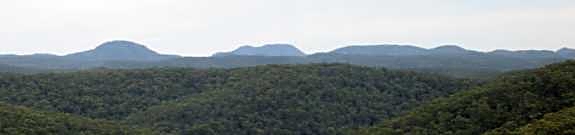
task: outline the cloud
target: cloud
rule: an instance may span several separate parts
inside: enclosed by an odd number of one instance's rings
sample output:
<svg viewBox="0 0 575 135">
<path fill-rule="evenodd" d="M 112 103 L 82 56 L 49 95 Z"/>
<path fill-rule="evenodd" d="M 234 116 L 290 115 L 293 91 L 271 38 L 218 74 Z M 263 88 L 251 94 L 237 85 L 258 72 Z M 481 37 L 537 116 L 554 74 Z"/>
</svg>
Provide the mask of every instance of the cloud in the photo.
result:
<svg viewBox="0 0 575 135">
<path fill-rule="evenodd" d="M 239 45 L 273 43 L 278 42 L 295 44 L 308 52 L 325 51 L 350 44 L 401 43 L 417 44 L 426 47 L 433 47 L 443 44 L 461 44 L 470 49 L 491 50 L 497 48 L 520 49 L 555 49 L 563 46 L 575 44 L 571 39 L 574 35 L 575 1 L 565 0 L 508 0 L 504 1 L 492 0 L 433 0 L 405 0 L 401 1 L 377 0 L 215 0 L 50 0 L 0 1 L 0 31 L 1 53 L 29 53 L 44 52 L 64 54 L 91 48 L 106 40 L 121 39 L 136 40 L 162 52 L 198 56 L 206 56 L 217 51 L 233 49 Z"/>
</svg>

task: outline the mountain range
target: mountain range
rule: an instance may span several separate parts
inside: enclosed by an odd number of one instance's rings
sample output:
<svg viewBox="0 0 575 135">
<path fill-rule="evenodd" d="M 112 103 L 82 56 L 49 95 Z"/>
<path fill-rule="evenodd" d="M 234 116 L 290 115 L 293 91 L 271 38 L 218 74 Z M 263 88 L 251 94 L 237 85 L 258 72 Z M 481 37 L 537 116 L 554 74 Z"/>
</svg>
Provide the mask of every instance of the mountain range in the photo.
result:
<svg viewBox="0 0 575 135">
<path fill-rule="evenodd" d="M 243 46 L 233 51 L 229 52 L 223 52 L 214 54 L 213 57 L 235 56 L 305 56 L 306 54 L 292 45 L 286 44 L 269 44 L 259 47 L 247 46 Z"/>
<path fill-rule="evenodd" d="M 413 56 L 434 55 L 463 54 L 479 53 L 480 52 L 467 50 L 458 46 L 452 45 L 446 45 L 431 49 L 427 49 L 409 45 L 370 45 L 366 46 L 352 46 L 340 48 L 330 52 L 332 53 L 348 55 L 359 55 L 382 56 Z"/>
<path fill-rule="evenodd" d="M 430 49 L 427 49 L 409 45 L 370 45 L 366 46 L 352 46 L 340 48 L 330 52 L 331 53 L 347 55 L 359 55 L 382 56 L 414 56 L 437 55 L 484 55 L 505 56 L 519 58 L 554 58 L 552 57 L 560 58 L 575 58 L 575 49 L 563 48 L 557 51 L 541 50 L 521 50 L 517 51 L 501 50 L 497 50 L 490 52 L 482 52 L 478 51 L 470 50 L 454 45 L 446 45 Z"/>
<path fill-rule="evenodd" d="M 355 45 L 344 47 L 327 52 L 311 54 L 307 54 L 290 44 L 271 44 L 258 47 L 250 46 L 243 46 L 233 51 L 216 53 L 210 57 L 184 57 L 176 55 L 167 55 L 156 52 L 138 43 L 127 41 L 109 41 L 91 50 L 61 56 L 46 54 L 24 55 L 0 55 L 0 63 L 12 67 L 19 67 L 33 69 L 68 70 L 99 68 L 129 68 L 178 67 L 209 68 L 228 68 L 252 66 L 270 64 L 294 64 L 317 63 L 345 63 L 359 65 L 397 69 L 404 69 L 442 73 L 447 74 L 474 73 L 481 74 L 501 72 L 518 69 L 536 68 L 547 64 L 564 61 L 575 58 L 575 49 L 564 48 L 557 51 L 539 50 L 524 50 L 520 51 L 498 50 L 490 52 L 483 52 L 470 50 L 454 45 L 447 45 L 429 49 L 408 45 L 367 45 L 359 46 Z"/>
<path fill-rule="evenodd" d="M 163 55 L 149 49 L 145 46 L 140 44 L 128 41 L 110 41 L 103 44 L 92 50 L 70 54 L 63 57 L 71 59 L 80 60 L 103 61 L 153 61 L 171 59 L 175 58 L 179 58 L 181 56 L 173 55 Z"/>
<path fill-rule="evenodd" d="M 218 52 L 211 56 L 212 57 L 245 56 L 267 56 L 282 57 L 305 56 L 312 56 L 318 54 L 358 55 L 363 56 L 414 56 L 437 55 L 468 55 L 472 54 L 479 55 L 483 54 L 505 56 L 520 58 L 539 57 L 544 57 L 575 58 L 575 49 L 565 48 L 556 51 L 544 50 L 521 50 L 517 51 L 501 50 L 501 49 L 489 52 L 483 52 L 466 49 L 456 45 L 446 45 L 434 48 L 428 49 L 410 45 L 397 45 L 393 44 L 373 45 L 355 45 L 339 48 L 329 52 L 322 52 L 308 55 L 293 45 L 289 44 L 267 44 L 262 46 L 256 47 L 248 45 L 242 46 L 230 52 Z M 91 50 L 84 51 L 61 56 L 50 54 L 16 55 L 0 55 L 0 58 L 63 58 L 77 60 L 100 61 L 155 61 L 182 58 L 182 56 L 161 54 L 148 48 L 141 44 L 129 41 L 116 40 L 104 43 Z"/>
<path fill-rule="evenodd" d="M 491 52 L 474 51 L 451 45 L 428 49 L 406 45 L 349 46 L 329 52 L 306 55 L 291 45 L 265 45 L 261 47 L 241 47 L 236 50 L 217 54 L 211 57 L 185 57 L 161 54 L 137 43 L 125 41 L 111 41 L 87 51 L 61 56 L 46 54 L 0 56 L 0 71 L 9 73 L 0 73 L 0 135 L 39 134 L 116 134 L 133 135 L 180 134 L 257 135 L 261 134 L 312 135 L 417 135 L 421 134 L 440 135 L 526 135 L 542 134 L 557 135 L 575 133 L 575 62 L 573 49 L 564 48 L 557 51 L 535 50 L 514 51 L 498 50 Z"/>
<path fill-rule="evenodd" d="M 121 70 L 115 69 L 98 69 L 65 73 L 47 73 L 27 75 L 17 74 L 0 74 L 0 135 L 36 134 L 153 135 L 207 134 L 228 135 L 349 135 L 421 135 L 568 135 L 573 133 L 575 120 L 575 61 L 567 61 L 535 69 L 509 72 L 491 80 L 460 79 L 431 74 L 343 64 L 270 65 L 227 69 L 170 68 Z"/>
</svg>

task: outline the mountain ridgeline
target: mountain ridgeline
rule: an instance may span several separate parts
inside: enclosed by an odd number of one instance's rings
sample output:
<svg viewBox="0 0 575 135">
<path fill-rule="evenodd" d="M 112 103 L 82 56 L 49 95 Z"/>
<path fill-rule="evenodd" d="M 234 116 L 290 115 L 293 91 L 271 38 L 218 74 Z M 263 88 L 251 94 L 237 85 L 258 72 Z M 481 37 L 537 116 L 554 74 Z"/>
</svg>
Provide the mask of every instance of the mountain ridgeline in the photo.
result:
<svg viewBox="0 0 575 135">
<path fill-rule="evenodd" d="M 358 55 L 381 56 L 412 56 L 437 55 L 462 54 L 481 53 L 474 51 L 470 51 L 460 47 L 452 45 L 443 46 L 431 49 L 426 49 L 413 46 L 405 45 L 375 45 L 373 46 L 352 46 L 336 49 L 330 53 L 349 55 Z"/>
<path fill-rule="evenodd" d="M 246 67 L 270 64 L 298 64 L 321 63 L 342 63 L 375 67 L 384 67 L 394 69 L 403 69 L 426 72 L 430 72 L 458 77 L 476 77 L 493 76 L 503 72 L 512 70 L 538 68 L 544 65 L 563 61 L 575 58 L 575 50 L 566 48 L 555 51 L 534 50 L 516 51 L 498 50 L 491 52 L 482 52 L 464 49 L 458 46 L 450 45 L 429 49 L 406 45 L 381 45 L 351 46 L 340 48 L 330 52 L 311 54 L 307 55 L 292 45 L 284 44 L 272 44 L 259 47 L 243 46 L 231 52 L 216 53 L 211 57 L 182 57 L 174 55 L 162 55 L 136 43 L 127 41 L 112 41 L 107 42 L 92 50 L 63 56 L 47 55 L 26 55 L 22 56 L 12 55 L 0 56 L 0 64 L 5 64 L 9 66 L 34 69 L 41 71 L 90 69 L 97 68 L 118 68 L 123 69 L 169 67 L 216 68 L 227 68 Z M 11 72 L 11 70 L 0 70 L 0 72 Z"/>
<path fill-rule="evenodd" d="M 214 54 L 213 57 L 235 56 L 305 56 L 306 54 L 292 45 L 286 44 L 268 44 L 270 45 L 265 45 L 260 47 L 244 46 L 241 47 L 231 52 L 227 52 L 219 53 Z"/>
<path fill-rule="evenodd" d="M 0 134 L 199 134 L 306 134 L 317 135 L 348 134 L 438 134 L 447 135 L 471 134 L 571 134 L 573 130 L 573 117 L 575 78 L 575 50 L 566 48 L 555 51 L 537 50 L 479 52 L 452 45 L 428 49 L 405 45 L 352 46 L 340 48 L 330 52 L 307 55 L 292 45 L 280 44 L 265 45 L 260 47 L 244 46 L 230 52 L 218 53 L 211 57 L 186 57 L 160 54 L 140 44 L 127 41 L 111 41 L 87 51 L 61 56 L 46 54 L 22 55 L 0 55 L 0 64 L 0 79 Z M 531 69 L 524 71 L 511 71 L 520 69 Z"/>
<path fill-rule="evenodd" d="M 563 48 L 559 50 L 558 49 L 557 54 L 563 57 L 570 58 L 575 58 L 575 49 L 565 48 Z"/>
<path fill-rule="evenodd" d="M 373 134 L 393 135 L 400 134 L 414 135 L 425 134 L 457 135 L 462 134 L 476 135 L 523 134 L 570 134 L 574 131 L 575 79 L 575 61 L 569 60 L 573 50 L 563 49 L 556 51 L 508 51 L 500 50 L 486 53 L 468 50 L 455 46 L 446 46 L 430 49 L 423 49 L 411 46 L 357 46 L 339 49 L 334 52 L 301 56 L 263 56 L 259 53 L 198 58 L 161 55 L 134 43 L 116 41 L 108 43 L 89 51 L 63 56 L 41 54 L 24 56 L 0 56 L 0 60 L 9 64 L 0 65 L 13 73 L 0 73 L 0 134 L 183 134 L 250 134 L 308 134 L 312 135 Z M 503 73 L 493 79 L 464 79 L 435 74 L 440 73 L 453 76 L 469 73 L 487 74 L 492 72 L 541 67 L 541 68 Z M 71 68 L 88 68 L 88 70 L 57 72 L 41 72 L 34 74 L 19 74 L 40 65 L 49 65 L 49 70 Z M 121 69 L 95 68 L 91 67 L 109 67 Z M 367 54 L 360 50 L 371 50 Z M 329 64 L 325 63 L 351 63 L 347 64 Z M 378 51 L 379 47 L 387 48 Z"/>
<path fill-rule="evenodd" d="M 170 59 L 179 58 L 179 56 L 173 55 L 162 55 L 156 52 L 149 49 L 143 45 L 138 44 L 133 42 L 125 41 L 110 41 L 112 42 L 107 42 L 103 44 L 92 50 L 71 54 L 64 56 L 66 58 L 75 60 L 96 61 L 154 61 Z"/>
</svg>

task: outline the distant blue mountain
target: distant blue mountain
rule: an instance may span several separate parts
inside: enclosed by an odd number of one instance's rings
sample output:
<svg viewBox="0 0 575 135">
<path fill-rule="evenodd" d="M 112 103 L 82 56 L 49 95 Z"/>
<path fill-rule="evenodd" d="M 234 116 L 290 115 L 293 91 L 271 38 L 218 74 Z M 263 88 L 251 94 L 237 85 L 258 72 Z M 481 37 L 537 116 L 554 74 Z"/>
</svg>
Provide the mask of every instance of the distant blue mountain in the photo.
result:
<svg viewBox="0 0 575 135">
<path fill-rule="evenodd" d="M 376 56 L 380 55 L 391 56 L 399 56 L 420 55 L 425 55 L 429 53 L 427 49 L 406 45 L 372 45 L 368 46 L 350 46 L 337 49 L 331 52 L 332 53 L 347 55 L 365 55 Z"/>
<path fill-rule="evenodd" d="M 432 54 L 449 55 L 456 55 L 471 54 L 478 53 L 480 52 L 468 50 L 464 48 L 454 45 L 445 45 L 443 46 L 437 47 L 429 50 Z"/>
<path fill-rule="evenodd" d="M 103 44 L 92 50 L 71 54 L 65 56 L 66 58 L 78 60 L 106 61 L 153 61 L 164 60 L 168 59 L 179 58 L 179 56 L 173 55 L 163 55 L 151 50 L 144 46 L 140 44 L 128 41 L 111 41 Z"/>
<path fill-rule="evenodd" d="M 563 48 L 559 50 L 558 49 L 557 54 L 558 54 L 563 57 L 567 58 L 571 58 L 575 59 L 575 49 L 567 48 Z"/>
<path fill-rule="evenodd" d="M 100 45 L 94 49 L 62 56 L 47 54 L 19 55 L 0 55 L 0 64 L 5 64 L 3 69 L 14 72 L 16 68 L 57 70 L 62 69 L 86 69 L 102 67 L 113 68 L 129 68 L 164 67 L 189 67 L 200 68 L 221 67 L 226 68 L 252 66 L 266 64 L 294 64 L 317 63 L 345 63 L 369 66 L 377 66 L 402 69 L 421 69 L 439 71 L 439 72 L 463 69 L 462 71 L 492 71 L 497 72 L 518 69 L 535 68 L 543 65 L 575 58 L 575 49 L 564 48 L 556 51 L 532 50 L 517 51 L 499 50 L 491 52 L 482 52 L 470 50 L 454 45 L 447 45 L 429 49 L 406 45 L 383 45 L 351 46 L 340 48 L 330 52 L 307 55 L 292 45 L 286 44 L 270 44 L 259 47 L 243 46 L 231 52 L 218 53 L 210 57 L 182 57 L 174 55 L 164 55 L 151 50 L 140 44 L 128 41 L 111 41 Z"/>
<path fill-rule="evenodd" d="M 517 51 L 499 50 L 495 50 L 497 51 L 490 52 L 488 53 L 494 55 L 510 57 L 526 59 L 541 58 L 555 58 L 564 57 L 557 53 L 552 51 L 544 50 L 521 50 Z"/>
<path fill-rule="evenodd" d="M 286 44 L 270 44 L 259 47 L 247 46 L 243 46 L 231 52 L 217 53 L 213 55 L 214 57 L 233 56 L 305 56 L 306 54 L 292 45 Z"/>
<path fill-rule="evenodd" d="M 464 48 L 454 45 L 446 45 L 430 49 L 426 49 L 409 45 L 392 45 L 389 44 L 385 45 L 376 45 L 354 46 L 350 46 L 337 49 L 328 53 L 333 54 L 362 56 L 413 56 L 436 55 L 441 55 L 448 56 L 459 57 L 467 55 L 479 55 L 496 57 L 500 56 L 503 57 L 518 58 L 527 59 L 570 58 L 575 58 L 575 49 L 565 48 L 561 49 L 557 51 L 539 50 L 523 50 L 515 51 L 501 50 L 497 50 L 490 52 L 481 52 L 472 50 L 468 50 Z"/>
<path fill-rule="evenodd" d="M 452 45 L 446 45 L 431 49 L 426 49 L 409 45 L 392 45 L 389 44 L 385 45 L 377 45 L 355 46 L 350 46 L 337 49 L 329 53 L 348 55 L 356 55 L 379 56 L 409 56 L 434 55 L 450 55 L 463 54 L 478 53 L 474 51 L 467 50 L 458 46 Z"/>
<path fill-rule="evenodd" d="M 39 54 L 23 55 L 17 55 L 9 54 L 7 55 L 0 55 L 0 58 L 6 58 L 21 57 L 59 57 L 58 55 L 48 54 Z"/>
</svg>

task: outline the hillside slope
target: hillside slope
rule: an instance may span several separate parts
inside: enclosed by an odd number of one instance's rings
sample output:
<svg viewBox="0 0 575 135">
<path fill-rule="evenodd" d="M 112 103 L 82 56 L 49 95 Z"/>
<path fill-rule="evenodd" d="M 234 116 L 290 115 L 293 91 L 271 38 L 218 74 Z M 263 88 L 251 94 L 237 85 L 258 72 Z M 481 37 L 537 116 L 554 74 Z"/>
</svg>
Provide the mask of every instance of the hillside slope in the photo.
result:
<svg viewBox="0 0 575 135">
<path fill-rule="evenodd" d="M 165 101 L 177 99 L 202 92 L 208 85 L 220 85 L 220 80 L 226 79 L 225 74 L 218 70 L 172 69 L 127 70 L 103 70 L 95 70 L 78 72 L 62 73 L 37 74 L 33 75 L 20 75 L 12 74 L 0 75 L 0 101 L 12 104 L 25 106 L 43 110 L 70 113 L 95 118 L 113 120 L 121 120 L 132 113 L 142 111 L 150 106 L 157 105 Z"/>
<path fill-rule="evenodd" d="M 575 101 L 575 60 L 563 63 L 550 65 L 540 69 L 530 71 L 511 73 L 503 76 L 483 86 L 475 88 L 471 90 L 456 94 L 447 98 L 439 99 L 429 104 L 414 110 L 401 117 L 395 118 L 371 129 L 365 129 L 360 133 L 369 134 L 440 134 L 447 135 L 452 134 L 456 135 L 461 134 L 477 135 L 478 134 L 511 134 L 517 129 L 535 120 L 542 118 L 544 114 L 555 112 L 572 106 Z"/>
<path fill-rule="evenodd" d="M 92 118 L 125 121 L 135 125 L 153 128 L 164 133 L 214 132 L 218 134 L 330 134 L 339 132 L 339 128 L 369 126 L 386 118 L 394 116 L 432 99 L 448 95 L 467 88 L 473 84 L 467 80 L 456 79 L 440 76 L 376 68 L 371 68 L 340 64 L 312 64 L 308 65 L 273 65 L 231 69 L 152 69 L 130 70 L 108 70 L 104 69 L 78 72 L 25 75 L 0 75 L 0 101 L 41 110 L 69 113 Z"/>
<path fill-rule="evenodd" d="M 149 49 L 145 46 L 140 44 L 128 41 L 110 41 L 100 45 L 94 49 L 82 52 L 71 54 L 64 56 L 65 58 L 69 59 L 85 61 L 153 61 L 164 60 L 168 59 L 179 58 L 179 56 L 173 55 L 163 55 Z"/>
<path fill-rule="evenodd" d="M 111 122 L 94 120 L 60 113 L 54 113 L 35 111 L 27 108 L 8 105 L 0 102 L 0 134 L 5 135 L 15 135 L 26 134 L 30 135 L 34 134 L 49 135 L 75 134 L 92 135 L 116 135 L 120 134 L 129 135 L 139 135 L 154 134 L 148 130 L 135 129 L 119 125 Z"/>
<path fill-rule="evenodd" d="M 569 107 L 571 108 L 564 109 L 558 112 L 545 114 L 542 119 L 538 120 L 518 129 L 511 133 L 519 135 L 550 135 L 575 134 L 575 107 Z"/>
<path fill-rule="evenodd" d="M 153 107 L 147 111 L 132 116 L 128 121 L 137 124 L 145 124 L 165 133 L 188 133 L 207 132 L 217 134 L 332 134 L 341 133 L 341 128 L 350 127 L 361 127 L 380 122 L 382 119 L 394 116 L 400 113 L 426 101 L 453 93 L 466 87 L 467 82 L 450 78 L 375 68 L 360 67 L 336 64 L 315 64 L 311 65 L 276 65 L 234 69 L 230 70 L 229 80 L 222 86 L 213 88 L 214 90 L 187 98 Z"/>
</svg>

